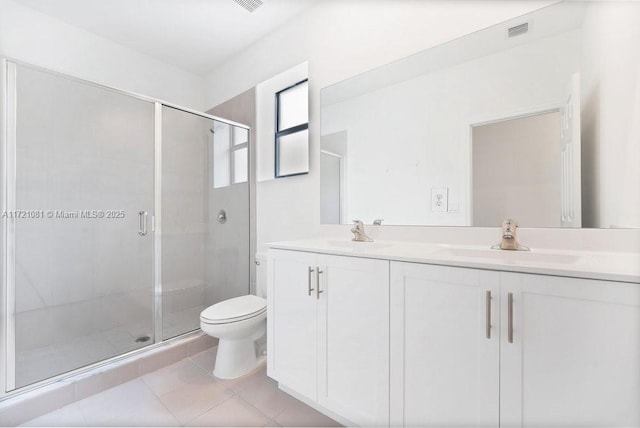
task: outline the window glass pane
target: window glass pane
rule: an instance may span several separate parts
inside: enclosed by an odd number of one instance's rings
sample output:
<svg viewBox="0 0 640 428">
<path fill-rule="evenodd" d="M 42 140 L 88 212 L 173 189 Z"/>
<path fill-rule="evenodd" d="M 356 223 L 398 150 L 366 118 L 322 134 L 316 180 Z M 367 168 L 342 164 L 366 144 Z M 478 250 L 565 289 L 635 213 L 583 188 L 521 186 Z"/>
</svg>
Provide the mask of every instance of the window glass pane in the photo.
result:
<svg viewBox="0 0 640 428">
<path fill-rule="evenodd" d="M 221 122 L 214 122 L 213 147 L 213 175 L 213 187 L 218 188 L 228 186 L 230 183 L 230 152 L 231 126 Z"/>
<path fill-rule="evenodd" d="M 249 134 L 247 129 L 245 129 L 238 127 L 234 127 L 233 140 L 233 144 L 234 146 L 246 143 L 248 143 Z"/>
<path fill-rule="evenodd" d="M 248 148 L 244 148 L 233 151 L 234 172 L 234 176 L 233 183 L 239 183 L 246 182 L 248 174 L 248 163 L 247 158 Z"/>
<path fill-rule="evenodd" d="M 284 91 L 279 94 L 278 130 L 287 129 L 297 125 L 303 124 L 308 122 L 308 82 L 305 82 Z"/>
<path fill-rule="evenodd" d="M 294 133 L 279 138 L 277 144 L 279 143 L 278 176 L 283 176 L 302 173 L 307 173 L 309 169 L 308 131 L 308 130 Z"/>
</svg>

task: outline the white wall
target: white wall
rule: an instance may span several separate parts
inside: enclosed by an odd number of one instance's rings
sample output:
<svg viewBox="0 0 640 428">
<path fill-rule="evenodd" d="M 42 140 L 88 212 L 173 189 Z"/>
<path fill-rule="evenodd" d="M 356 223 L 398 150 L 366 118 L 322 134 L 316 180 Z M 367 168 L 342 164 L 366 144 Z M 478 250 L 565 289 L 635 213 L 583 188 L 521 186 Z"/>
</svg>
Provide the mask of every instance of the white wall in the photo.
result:
<svg viewBox="0 0 640 428">
<path fill-rule="evenodd" d="M 203 109 L 203 91 L 204 79 L 198 76 L 129 49 L 88 32 L 23 6 L 13 0 L 0 0 L 0 57 L 8 57 L 120 89 L 156 98 L 195 109 Z"/>
<path fill-rule="evenodd" d="M 471 125 L 499 119 L 511 118 L 521 114 L 561 107 L 572 74 L 580 70 L 580 30 L 574 30 L 525 44 L 430 73 L 325 107 L 322 111 L 322 133 L 333 133 L 345 130 L 348 134 L 347 187 L 347 219 L 359 218 L 369 224 L 376 218 L 384 218 L 386 224 L 423 225 L 471 225 L 470 202 L 471 143 L 469 138 Z M 431 212 L 431 188 L 448 187 L 449 212 Z M 548 224 L 528 222 L 534 226 Z M 493 165 L 499 164 L 502 160 L 495 159 Z M 559 226 L 560 212 L 558 208 L 557 215 Z"/>
<path fill-rule="evenodd" d="M 359 0 L 325 0 L 301 14 L 229 61 L 208 75 L 207 105 L 216 105 L 304 61 L 310 60 L 310 73 L 316 85 L 315 94 L 323 87 L 378 66 L 480 29 L 532 11 L 555 2 L 554 0 L 512 0 L 507 2 L 498 0 L 380 0 L 363 2 Z"/>
<path fill-rule="evenodd" d="M 550 1 L 439 1 L 384 0 L 364 3 L 356 0 L 338 0 L 323 2 L 307 11 L 226 63 L 207 76 L 207 105 L 215 105 L 303 61 L 309 61 L 310 100 L 310 175 L 258 182 L 257 224 L 259 250 L 267 242 L 305 237 L 337 231 L 348 236 L 348 227 L 320 226 L 319 169 L 320 123 L 320 89 L 341 80 L 435 45 L 537 9 L 554 2 Z M 386 237 L 401 236 L 403 228 L 384 228 Z M 472 239 L 473 231 L 466 231 L 465 235 Z"/>
<path fill-rule="evenodd" d="M 640 50 L 637 45 L 640 38 L 640 28 L 637 24 L 640 19 L 640 2 L 617 2 L 613 4 L 598 4 L 590 5 L 583 24 L 584 40 L 583 62 L 586 72 L 583 78 L 583 109 L 582 113 L 583 159 L 583 171 L 587 167 L 592 173 L 587 175 L 583 174 L 583 188 L 590 196 L 582 201 L 593 201 L 590 205 L 583 207 L 585 218 L 583 224 L 589 227 L 640 227 Z"/>
</svg>

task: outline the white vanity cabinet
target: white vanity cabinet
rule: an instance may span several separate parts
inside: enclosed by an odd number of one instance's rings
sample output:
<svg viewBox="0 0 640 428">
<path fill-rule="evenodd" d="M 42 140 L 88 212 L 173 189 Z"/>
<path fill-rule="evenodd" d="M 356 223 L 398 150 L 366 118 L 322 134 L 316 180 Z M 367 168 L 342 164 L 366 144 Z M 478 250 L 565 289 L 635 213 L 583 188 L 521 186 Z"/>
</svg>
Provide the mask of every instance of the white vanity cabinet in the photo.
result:
<svg viewBox="0 0 640 428">
<path fill-rule="evenodd" d="M 318 258 L 316 254 L 288 251 L 268 251 L 267 305 L 268 353 L 268 375 L 289 388 L 313 401 L 317 401 L 318 357 L 318 305 L 315 288 L 315 272 L 309 272 L 310 269 L 316 270 Z"/>
<path fill-rule="evenodd" d="M 640 426 L 640 286 L 636 284 L 398 262 L 392 262 L 390 297 L 390 417 L 392 426 L 626 426 Z"/>
<path fill-rule="evenodd" d="M 501 365 L 500 409 L 502 426 L 575 426 L 624 427 L 640 426 L 640 284 L 524 274 L 501 273 L 500 283 L 502 296 Z M 513 341 L 508 340 L 508 307 L 505 303 L 510 292 L 513 297 Z"/>
<path fill-rule="evenodd" d="M 268 253 L 268 374 L 287 389 L 347 421 L 364 426 L 388 426 L 389 419 L 389 261 L 271 249 Z"/>
<path fill-rule="evenodd" d="M 499 318 L 499 272 L 409 263 L 391 262 L 390 314 L 391 330 L 390 354 L 391 362 L 391 426 L 499 426 L 499 353 L 500 349 Z M 492 324 L 487 332 L 487 320 Z"/>
</svg>

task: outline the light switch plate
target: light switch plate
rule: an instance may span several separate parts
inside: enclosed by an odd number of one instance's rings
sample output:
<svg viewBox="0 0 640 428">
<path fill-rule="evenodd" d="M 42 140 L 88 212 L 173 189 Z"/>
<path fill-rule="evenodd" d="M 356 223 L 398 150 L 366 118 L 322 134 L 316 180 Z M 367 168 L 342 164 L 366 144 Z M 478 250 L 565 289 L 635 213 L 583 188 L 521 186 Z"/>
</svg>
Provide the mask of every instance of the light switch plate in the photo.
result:
<svg viewBox="0 0 640 428">
<path fill-rule="evenodd" d="M 431 212 L 448 212 L 448 188 L 444 187 L 438 188 L 431 188 Z"/>
</svg>

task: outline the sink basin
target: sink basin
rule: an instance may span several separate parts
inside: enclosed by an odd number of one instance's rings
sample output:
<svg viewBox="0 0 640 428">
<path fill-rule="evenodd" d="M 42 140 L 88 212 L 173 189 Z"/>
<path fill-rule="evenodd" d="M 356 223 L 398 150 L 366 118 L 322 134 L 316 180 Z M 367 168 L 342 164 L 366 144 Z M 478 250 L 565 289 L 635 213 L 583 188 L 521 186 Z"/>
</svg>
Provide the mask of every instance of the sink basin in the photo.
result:
<svg viewBox="0 0 640 428">
<path fill-rule="evenodd" d="M 347 240 L 328 240 L 326 244 L 330 247 L 336 247 L 342 250 L 349 249 L 356 251 L 374 250 L 391 247 L 393 244 L 386 242 L 366 242 Z"/>
<path fill-rule="evenodd" d="M 479 248 L 457 247 L 446 247 L 446 252 L 452 256 L 456 257 L 476 259 L 492 260 L 504 262 L 525 262 L 559 264 L 573 264 L 578 262 L 582 258 L 578 255 L 557 253 L 553 252 L 520 251 L 498 250 Z"/>
</svg>

